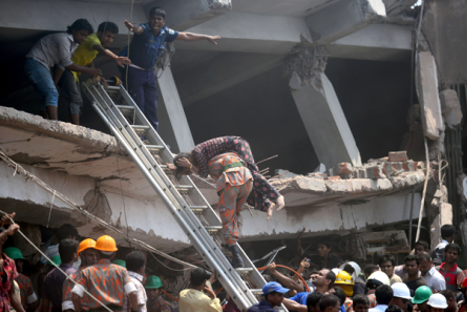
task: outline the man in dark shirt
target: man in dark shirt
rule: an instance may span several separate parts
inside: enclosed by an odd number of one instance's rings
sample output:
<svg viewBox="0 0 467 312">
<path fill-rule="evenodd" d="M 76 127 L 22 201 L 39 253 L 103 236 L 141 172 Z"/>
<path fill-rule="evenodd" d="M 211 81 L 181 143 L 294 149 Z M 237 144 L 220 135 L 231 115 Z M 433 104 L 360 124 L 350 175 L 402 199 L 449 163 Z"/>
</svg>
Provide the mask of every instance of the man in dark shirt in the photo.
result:
<svg viewBox="0 0 467 312">
<path fill-rule="evenodd" d="M 165 43 L 169 43 L 175 40 L 192 41 L 206 40 L 214 44 L 218 44 L 214 41 L 221 38 L 218 36 L 213 36 L 184 32 L 178 32 L 168 28 L 165 24 L 165 19 L 166 13 L 162 8 L 154 7 L 149 12 L 149 23 L 138 25 L 134 25 L 125 20 L 125 25 L 134 35 L 129 47 L 129 55 L 126 49 L 121 55 L 131 57 L 132 62 L 127 69 L 122 75 L 123 84 L 128 90 L 133 99 L 145 115 L 153 127 L 157 132 L 158 127 L 157 106 L 157 94 L 156 79 L 154 70 L 157 60 L 161 57 L 162 53 L 166 48 Z"/>
<path fill-rule="evenodd" d="M 49 306 L 52 302 L 52 312 L 62 312 L 62 306 L 63 284 L 66 278 L 66 276 L 56 268 L 47 274 L 44 280 L 43 298 L 42 307 L 42 312 L 49 312 Z M 65 239 L 60 242 L 59 249 L 59 253 L 61 258 L 62 264 L 60 264 L 60 269 L 64 271 L 68 276 L 76 272 L 76 268 L 73 268 L 73 264 L 78 258 L 77 254 L 78 250 L 79 242 L 73 239 Z"/>
<path fill-rule="evenodd" d="M 284 298 L 285 293 L 289 292 L 289 289 L 283 288 L 280 283 L 274 282 L 268 282 L 263 288 L 263 297 L 264 299 L 260 301 L 260 303 L 254 305 L 248 309 L 248 312 L 279 312 L 273 307 L 280 306 Z"/>
<path fill-rule="evenodd" d="M 311 262 L 315 263 L 320 269 L 325 268 L 330 268 L 328 269 L 337 268 L 344 262 L 341 257 L 332 253 L 332 244 L 330 241 L 326 240 L 325 241 L 318 243 L 318 256 L 311 259 Z"/>
<path fill-rule="evenodd" d="M 417 256 L 413 255 L 410 255 L 405 258 L 404 264 L 405 262 L 405 268 L 406 274 L 403 279 L 403 282 L 407 285 L 411 292 L 411 296 L 414 296 L 415 290 L 419 287 L 425 285 L 427 285 L 424 279 L 420 276 L 419 271 L 419 261 Z"/>
</svg>

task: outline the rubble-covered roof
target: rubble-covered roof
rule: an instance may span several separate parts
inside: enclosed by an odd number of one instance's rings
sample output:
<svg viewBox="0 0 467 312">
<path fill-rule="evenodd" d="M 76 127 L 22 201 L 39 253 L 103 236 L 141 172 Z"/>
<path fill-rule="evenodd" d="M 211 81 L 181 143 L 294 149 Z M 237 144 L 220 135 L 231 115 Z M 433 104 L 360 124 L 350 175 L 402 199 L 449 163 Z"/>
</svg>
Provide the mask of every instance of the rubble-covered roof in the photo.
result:
<svg viewBox="0 0 467 312">
<path fill-rule="evenodd" d="M 310 173 L 306 176 L 291 174 L 273 177 L 270 182 L 285 196 L 287 207 L 310 205 L 318 207 L 335 200 L 343 204 L 356 204 L 360 201 L 372 196 L 382 196 L 398 192 L 412 191 L 421 187 L 425 179 L 424 163 L 407 160 L 406 151 L 400 152 L 391 152 L 388 157 L 372 160 L 362 166 L 354 167 L 348 163 L 342 163 L 328 171 L 332 174 L 318 172 Z"/>
</svg>

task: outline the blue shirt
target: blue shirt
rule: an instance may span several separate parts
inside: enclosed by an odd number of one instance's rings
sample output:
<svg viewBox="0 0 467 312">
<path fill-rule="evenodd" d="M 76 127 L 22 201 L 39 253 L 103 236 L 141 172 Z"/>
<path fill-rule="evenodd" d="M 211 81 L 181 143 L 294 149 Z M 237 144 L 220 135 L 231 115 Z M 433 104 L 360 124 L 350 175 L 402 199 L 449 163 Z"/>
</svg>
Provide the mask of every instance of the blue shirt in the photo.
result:
<svg viewBox="0 0 467 312">
<path fill-rule="evenodd" d="M 261 300 L 260 303 L 254 305 L 248 309 L 248 312 L 279 312 L 271 306 L 266 300 Z"/>
<path fill-rule="evenodd" d="M 177 37 L 179 33 L 165 26 L 160 29 L 159 35 L 155 36 L 149 24 L 149 23 L 139 25 L 143 28 L 143 33 L 140 35 L 134 35 L 130 44 L 130 58 L 132 63 L 147 70 L 153 69 L 158 59 L 161 55 L 163 50 L 166 49 L 165 42 L 173 42 Z M 126 50 L 120 55 L 126 56 L 127 54 Z"/>
<path fill-rule="evenodd" d="M 303 305 L 306 305 L 306 302 L 309 294 L 311 294 L 311 292 L 299 292 L 301 293 L 297 293 L 294 297 L 289 298 L 289 299 L 294 301 Z"/>
</svg>

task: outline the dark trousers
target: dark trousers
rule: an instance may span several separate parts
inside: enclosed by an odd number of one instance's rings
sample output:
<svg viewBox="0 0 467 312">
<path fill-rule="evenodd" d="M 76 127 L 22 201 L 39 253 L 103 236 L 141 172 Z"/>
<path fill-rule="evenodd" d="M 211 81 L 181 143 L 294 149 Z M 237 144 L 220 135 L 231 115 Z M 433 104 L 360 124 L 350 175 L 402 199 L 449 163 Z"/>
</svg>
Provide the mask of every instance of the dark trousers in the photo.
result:
<svg viewBox="0 0 467 312">
<path fill-rule="evenodd" d="M 156 83 L 155 74 L 153 70 L 146 71 L 128 66 L 128 86 L 126 82 L 126 72 L 122 76 L 123 86 L 127 89 L 130 95 L 149 121 L 149 122 L 157 132 L 159 123 L 157 115 L 158 99 L 157 87 Z"/>
</svg>

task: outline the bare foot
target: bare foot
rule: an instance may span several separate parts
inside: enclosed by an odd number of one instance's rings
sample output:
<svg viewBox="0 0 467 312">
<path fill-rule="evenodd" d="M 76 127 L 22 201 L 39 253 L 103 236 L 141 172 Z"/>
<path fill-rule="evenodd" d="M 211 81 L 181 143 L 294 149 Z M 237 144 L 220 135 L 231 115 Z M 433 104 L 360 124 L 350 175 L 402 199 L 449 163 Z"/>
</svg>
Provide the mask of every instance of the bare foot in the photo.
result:
<svg viewBox="0 0 467 312">
<path fill-rule="evenodd" d="M 280 195 L 277 200 L 276 202 L 277 204 L 277 210 L 279 211 L 285 207 L 285 203 L 284 196 Z"/>
</svg>

